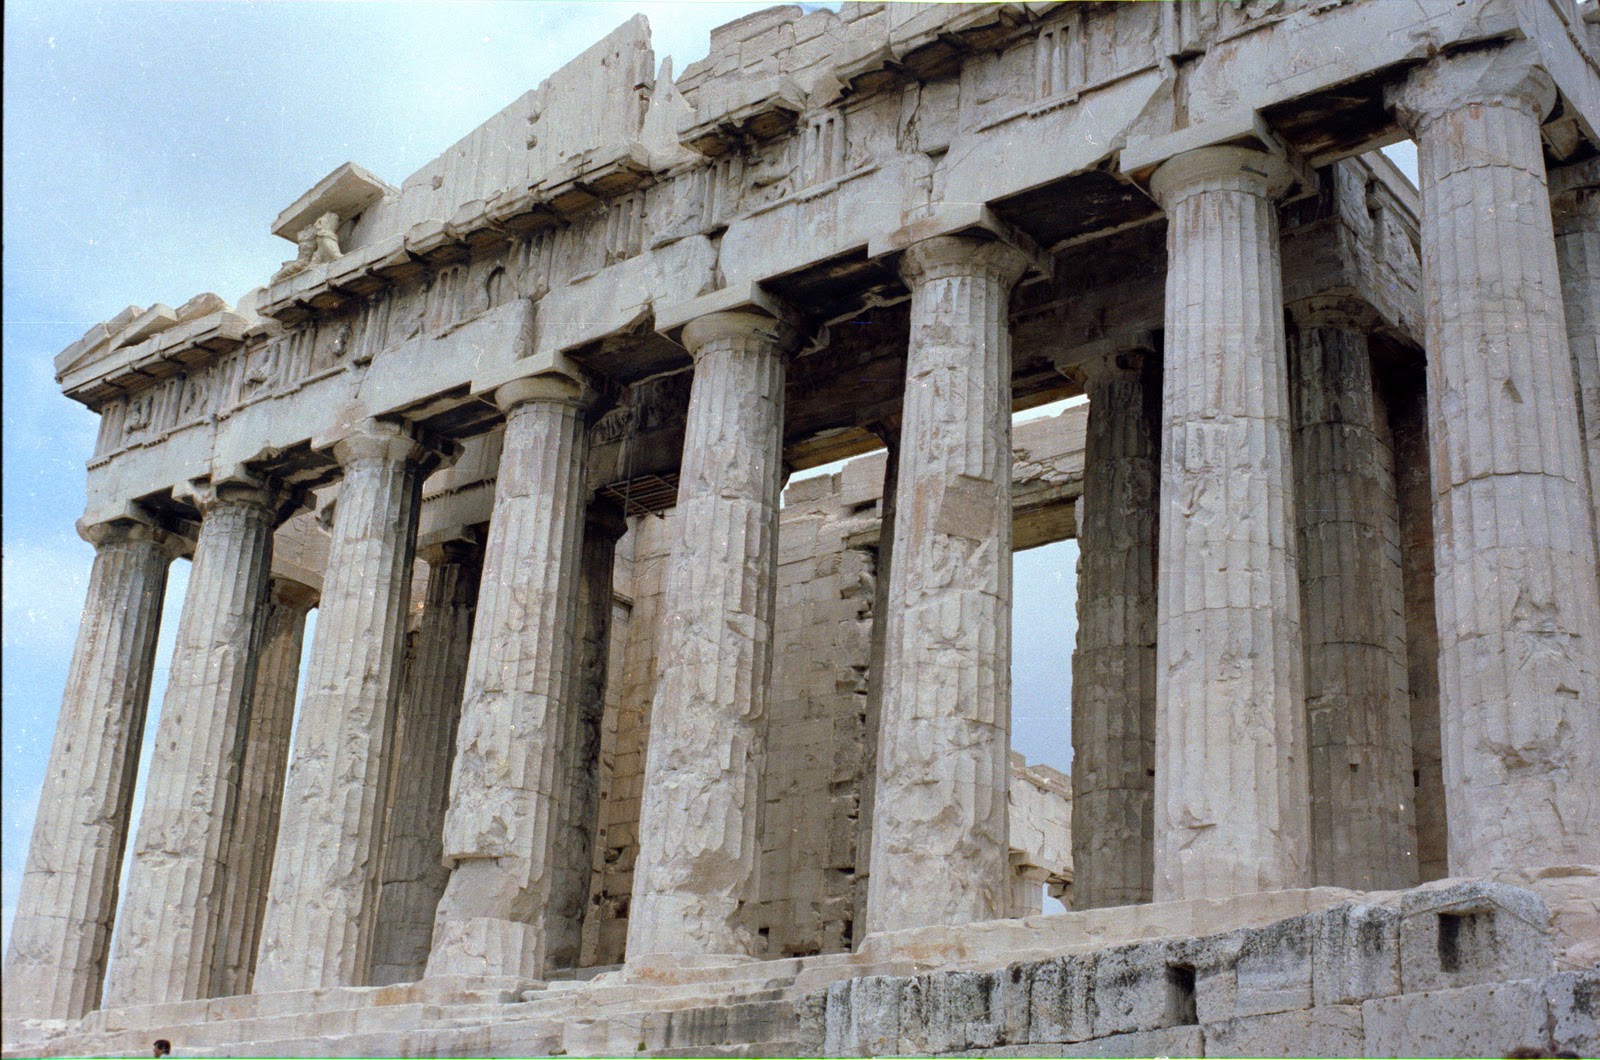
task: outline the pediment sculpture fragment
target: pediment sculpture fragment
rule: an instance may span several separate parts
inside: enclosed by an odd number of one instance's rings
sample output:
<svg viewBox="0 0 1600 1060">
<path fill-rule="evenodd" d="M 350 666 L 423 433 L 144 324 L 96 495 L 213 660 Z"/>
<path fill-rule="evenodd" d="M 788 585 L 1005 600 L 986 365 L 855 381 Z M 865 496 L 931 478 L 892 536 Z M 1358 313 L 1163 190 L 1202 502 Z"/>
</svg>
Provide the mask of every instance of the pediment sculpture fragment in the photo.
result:
<svg viewBox="0 0 1600 1060">
<path fill-rule="evenodd" d="M 301 228 L 297 236 L 298 252 L 296 258 L 283 264 L 271 278 L 271 283 L 276 283 L 310 268 L 336 260 L 342 253 L 339 243 L 338 230 L 340 219 L 338 214 L 330 211 L 321 215 L 311 224 Z"/>
</svg>

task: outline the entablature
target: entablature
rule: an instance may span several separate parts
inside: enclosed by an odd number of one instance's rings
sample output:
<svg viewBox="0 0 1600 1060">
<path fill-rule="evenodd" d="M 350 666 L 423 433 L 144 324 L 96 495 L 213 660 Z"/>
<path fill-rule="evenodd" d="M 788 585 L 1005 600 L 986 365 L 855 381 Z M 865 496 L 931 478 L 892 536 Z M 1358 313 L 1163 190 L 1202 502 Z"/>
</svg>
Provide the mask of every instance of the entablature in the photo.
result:
<svg viewBox="0 0 1600 1060">
<path fill-rule="evenodd" d="M 90 481 L 93 497 L 144 495 L 231 462 L 312 451 L 358 416 L 399 416 L 467 437 L 498 422 L 486 390 L 566 357 L 620 389 L 688 367 L 687 353 L 655 329 L 656 309 L 740 285 L 759 285 L 830 325 L 831 340 L 906 296 L 897 275 L 869 249 L 914 218 L 948 204 L 980 204 L 1056 258 L 1077 287 L 1054 294 L 1030 288 L 1016 298 L 1018 401 L 1058 394 L 1071 343 L 1151 328 L 1151 320 L 1107 321 L 1105 312 L 1149 301 L 1099 266 L 1098 253 L 1162 219 L 1130 157 L 1161 158 L 1163 143 L 1194 146 L 1225 126 L 1261 130 L 1306 173 L 1397 135 L 1381 105 L 1382 85 L 1441 47 L 1516 36 L 1538 13 L 1492 0 L 1435 9 L 1352 0 L 1258 0 L 1236 5 L 1067 4 L 847 6 L 840 13 L 777 8 L 714 32 L 712 55 L 674 80 L 667 66 L 656 76 L 646 25 L 635 18 L 393 190 L 353 165 L 339 168 L 280 217 L 279 229 L 334 210 L 331 188 L 353 186 L 335 255 L 293 271 L 245 300 L 117 347 L 104 324 L 57 360 L 63 389 L 104 416 Z M 1367 166 L 1365 220 L 1346 217 L 1343 285 L 1365 292 L 1402 337 L 1416 327 L 1399 245 L 1415 241 L 1415 196 L 1399 177 Z M 817 375 L 827 359 L 797 360 L 797 374 L 815 387 L 790 408 L 818 459 L 865 445 L 857 418 L 882 409 Z M 1568 79 L 1594 77 L 1590 53 L 1574 43 Z M 1582 84 L 1560 113 L 1581 113 Z M 892 352 L 867 358 L 891 366 Z"/>
</svg>

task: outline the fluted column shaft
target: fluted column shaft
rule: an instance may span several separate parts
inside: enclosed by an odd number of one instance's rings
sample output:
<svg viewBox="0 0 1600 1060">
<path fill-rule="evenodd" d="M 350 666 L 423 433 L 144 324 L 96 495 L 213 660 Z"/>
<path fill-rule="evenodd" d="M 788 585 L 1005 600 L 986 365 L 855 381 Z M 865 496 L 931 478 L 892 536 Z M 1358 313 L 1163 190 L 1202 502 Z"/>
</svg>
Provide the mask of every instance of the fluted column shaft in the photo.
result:
<svg viewBox="0 0 1600 1060">
<path fill-rule="evenodd" d="M 589 505 L 581 551 L 575 664 L 569 674 L 574 717 L 562 758 L 568 773 L 557 840 L 550 907 L 546 962 L 549 968 L 577 967 L 580 961 L 584 918 L 588 909 L 593 871 L 593 848 L 598 821 L 601 727 L 605 705 L 613 598 L 613 574 L 616 543 L 627 527 L 619 507 L 601 499 Z"/>
<path fill-rule="evenodd" d="M 880 520 L 874 577 L 867 695 L 863 720 L 862 763 L 858 803 L 858 822 L 854 873 L 853 920 L 853 943 L 858 948 L 865 938 L 871 871 L 872 828 L 875 812 L 877 755 L 881 724 L 888 627 L 887 621 L 890 572 L 893 568 L 893 544 L 899 460 L 900 425 L 898 420 L 880 425 L 876 430 L 886 449 L 883 485 L 879 504 Z"/>
<path fill-rule="evenodd" d="M 747 954 L 752 944 L 749 910 L 758 897 L 759 822 L 766 720 L 772 660 L 785 375 L 782 328 L 769 318 L 749 313 L 722 313 L 693 321 L 682 339 L 696 361 L 687 419 L 671 560 L 665 577 L 662 667 L 652 707 L 627 948 L 628 960 L 655 953 Z"/>
<path fill-rule="evenodd" d="M 1314 884 L 1362 890 L 1402 889 L 1418 882 L 1403 590 L 1393 452 L 1382 432 L 1366 338 L 1351 322 L 1311 309 L 1303 312 L 1290 339 L 1290 380 L 1295 433 L 1303 639 L 1305 657 Z"/>
<path fill-rule="evenodd" d="M 1154 896 L 1157 900 L 1213 898 L 1305 885 L 1310 869 L 1305 718 L 1281 276 L 1275 194 L 1289 178 L 1282 164 L 1263 153 L 1226 146 L 1191 151 L 1162 164 L 1151 186 L 1169 216 L 1161 459 L 1163 512 L 1159 544 Z"/>
<path fill-rule="evenodd" d="M 102 523 L 82 530 L 96 552 L 23 876 L 4 968 L 4 1018 L 76 1019 L 99 1007 L 146 714 L 169 565 L 182 543 L 173 535 L 135 523 Z"/>
<path fill-rule="evenodd" d="M 1389 406 L 1395 463 L 1405 615 L 1405 639 L 1413 779 L 1411 799 L 1414 805 L 1417 837 L 1418 879 L 1423 882 L 1448 876 L 1448 834 L 1439 727 L 1439 652 L 1435 600 L 1433 502 L 1423 365 L 1418 365 L 1392 388 Z"/>
<path fill-rule="evenodd" d="M 366 420 L 332 448 L 343 472 L 299 722 L 289 770 L 254 983 L 255 993 L 362 985 L 368 970 L 378 891 L 379 856 L 389 753 L 402 671 L 422 481 L 439 461 L 439 452 L 403 424 Z"/>
<path fill-rule="evenodd" d="M 1423 213 L 1422 260 L 1434 490 L 1441 731 L 1452 875 L 1475 875 L 1506 868 L 1600 862 L 1600 597 L 1577 397 L 1538 128 L 1556 96 L 1531 42 L 1434 61 L 1417 72 L 1393 100 L 1418 144 Z"/>
<path fill-rule="evenodd" d="M 213 996 L 217 952 L 225 939 L 228 860 L 233 844 L 245 744 L 251 716 L 270 574 L 273 533 L 285 504 L 275 489 L 224 484 L 197 491 L 202 518 L 146 787 L 145 801 L 128 878 L 128 891 L 119 919 L 106 999 L 107 1007 L 191 1000 Z"/>
<path fill-rule="evenodd" d="M 423 977 L 432 943 L 435 913 L 449 876 L 442 859 L 442 837 L 482 561 L 482 548 L 472 541 L 451 541 L 419 551 L 429 565 L 429 576 L 415 651 L 399 703 L 394 740 L 395 760 L 386 814 L 379 901 L 369 984 L 374 986 L 415 981 Z"/>
<path fill-rule="evenodd" d="M 239 795 L 227 864 L 224 931 L 217 950 L 214 997 L 249 993 L 279 826 L 307 614 L 317 599 L 314 589 L 285 579 L 273 579 L 268 597 L 253 700 L 244 753 Z"/>
<path fill-rule="evenodd" d="M 1089 400 L 1084 472 L 1083 515 L 1079 528 L 1078 633 L 1072 668 L 1072 782 L 1073 908 L 1084 909 L 1149 902 L 1152 892 L 1156 676 L 1156 555 L 1159 495 L 1157 433 L 1159 385 L 1142 352 L 1095 359 L 1081 368 Z"/>
<path fill-rule="evenodd" d="M 588 436 L 583 419 L 583 387 L 568 378 L 551 375 L 509 384 L 496 394 L 507 418 L 469 659 L 444 832 L 444 858 L 452 873 L 439 903 L 428 973 L 540 976 L 545 968 L 554 855 L 568 779 L 562 755 L 574 711 L 569 680 L 578 611 L 579 560 L 585 498 Z"/>
<path fill-rule="evenodd" d="M 887 622 L 866 931 L 871 933 L 931 925 L 954 925 L 1006 916 L 1010 895 L 1007 802 L 1009 771 L 1011 573 L 1011 363 L 1008 298 L 1028 259 L 1006 243 L 943 235 L 912 245 L 901 260 L 901 272 L 912 293 L 911 326 L 901 432 Z"/>
<path fill-rule="evenodd" d="M 1564 312 L 1578 395 L 1578 403 L 1588 475 L 1588 484 L 1596 525 L 1600 528 L 1600 161 L 1593 160 L 1552 173 L 1552 209 Z"/>
</svg>

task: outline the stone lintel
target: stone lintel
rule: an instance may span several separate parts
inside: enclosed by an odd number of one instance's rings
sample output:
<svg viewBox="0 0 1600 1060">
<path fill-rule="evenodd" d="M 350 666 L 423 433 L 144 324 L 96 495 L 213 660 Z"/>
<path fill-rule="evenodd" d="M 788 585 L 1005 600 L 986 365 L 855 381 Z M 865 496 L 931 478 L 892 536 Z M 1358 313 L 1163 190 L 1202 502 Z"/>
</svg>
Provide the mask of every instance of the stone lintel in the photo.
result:
<svg viewBox="0 0 1600 1060">
<path fill-rule="evenodd" d="M 989 207 L 981 203 L 942 202 L 912 209 L 903 214 L 900 227 L 868 240 L 868 258 L 878 260 L 901 254 L 913 245 L 938 236 L 969 235 L 985 235 L 1012 246 L 1029 260 L 1021 284 L 1050 279 L 1054 274 L 1054 259 L 1025 233 L 997 217 Z"/>
<path fill-rule="evenodd" d="M 360 213 L 373 203 L 397 190 L 364 168 L 350 161 L 336 168 L 281 212 L 272 224 L 271 233 L 295 243 L 300 229 L 325 212 L 335 212 L 343 222 Z"/>
<path fill-rule="evenodd" d="M 419 534 L 415 551 L 418 558 L 433 564 L 436 556 L 442 557 L 453 549 L 464 548 L 481 550 L 484 544 L 486 524 L 469 526 L 457 525 L 435 528 L 424 534 Z"/>
<path fill-rule="evenodd" d="M 1292 322 L 1299 328 L 1326 327 L 1365 335 L 1369 335 L 1385 329 L 1385 322 L 1376 308 L 1352 291 L 1332 291 L 1287 303 L 1285 307 Z"/>
<path fill-rule="evenodd" d="M 684 347 L 684 329 L 694 321 L 714 314 L 739 313 L 764 316 L 789 326 L 799 335 L 808 332 L 808 322 L 795 308 L 763 289 L 759 283 L 750 281 L 733 285 L 686 301 L 658 307 L 655 314 L 655 326 L 657 333 Z"/>
<path fill-rule="evenodd" d="M 1125 354 L 1158 355 L 1162 348 L 1162 333 L 1160 329 L 1145 328 L 1124 330 L 1075 347 L 1055 362 L 1056 369 L 1068 379 L 1081 386 L 1085 385 L 1086 366 L 1095 362 Z"/>
<path fill-rule="evenodd" d="M 576 379 L 584 379 L 584 372 L 568 355 L 568 350 L 539 350 L 537 344 L 537 313 L 532 300 L 520 299 L 502 323 L 503 332 L 493 346 L 480 351 L 471 384 L 471 395 L 489 400 L 500 387 L 516 380 L 548 373 L 566 375 Z"/>
</svg>

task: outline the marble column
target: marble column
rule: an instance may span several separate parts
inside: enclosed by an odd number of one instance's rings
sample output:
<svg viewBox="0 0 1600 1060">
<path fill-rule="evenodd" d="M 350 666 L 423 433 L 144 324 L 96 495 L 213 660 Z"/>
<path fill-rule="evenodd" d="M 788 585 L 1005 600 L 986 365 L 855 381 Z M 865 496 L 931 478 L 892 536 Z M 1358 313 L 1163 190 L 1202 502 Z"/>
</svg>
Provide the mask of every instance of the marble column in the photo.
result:
<svg viewBox="0 0 1600 1060">
<path fill-rule="evenodd" d="M 859 948 L 865 937 L 871 873 L 871 851 L 879 732 L 881 728 L 884 670 L 886 656 L 889 573 L 893 567 L 893 543 L 898 477 L 900 422 L 895 418 L 876 425 L 867 425 L 885 444 L 885 469 L 879 505 L 879 535 L 873 572 L 874 577 L 867 695 L 863 720 L 862 760 L 857 811 L 858 815 L 852 919 L 854 948 Z"/>
<path fill-rule="evenodd" d="M 1577 395 L 1541 146 L 1540 122 L 1555 102 L 1555 90 L 1530 41 L 1433 60 L 1391 96 L 1398 116 L 1418 143 L 1422 215 L 1422 269 L 1433 468 L 1441 728 L 1452 875 L 1477 875 L 1501 869 L 1600 862 L 1600 598 Z"/>
<path fill-rule="evenodd" d="M 275 578 L 271 581 L 243 761 L 239 793 L 227 864 L 223 937 L 217 946 L 213 996 L 221 997 L 249 993 L 276 843 L 295 709 L 304 632 L 308 611 L 316 604 L 316 590 L 291 580 Z"/>
<path fill-rule="evenodd" d="M 1405 639 L 1412 761 L 1412 798 L 1417 834 L 1418 882 L 1448 877 L 1448 834 L 1439 727 L 1439 651 L 1435 599 L 1433 510 L 1424 367 L 1416 363 L 1390 389 L 1389 407 L 1395 464 L 1405 616 Z"/>
<path fill-rule="evenodd" d="M 1289 351 L 1300 556 L 1300 579 L 1310 775 L 1313 883 L 1359 890 L 1400 890 L 1419 882 L 1399 522 L 1393 455 L 1375 389 L 1365 330 L 1371 325 L 1360 307 L 1320 299 L 1295 305 Z"/>
<path fill-rule="evenodd" d="M 4 1019 L 76 1019 L 99 1007 L 144 728 L 169 564 L 185 547 L 178 537 L 138 522 L 112 522 L 79 528 L 95 550 L 83 612 L 39 803 L 5 960 Z"/>
<path fill-rule="evenodd" d="M 1565 319 L 1578 395 L 1578 406 L 1587 465 L 1590 499 L 1596 522 L 1600 527 L 1600 160 L 1594 159 L 1550 173 L 1552 210 Z"/>
<path fill-rule="evenodd" d="M 589 904 L 599 804 L 601 726 L 605 705 L 613 595 L 613 575 L 616 544 L 627 527 L 620 507 L 604 499 L 590 503 L 584 529 L 580 568 L 575 666 L 570 670 L 568 700 L 573 706 L 573 723 L 568 729 L 562 760 L 568 774 L 557 836 L 548 925 L 546 964 L 549 968 L 577 967 L 580 960 L 584 918 Z"/>
<path fill-rule="evenodd" d="M 380 893 L 368 984 L 376 986 L 415 981 L 423 977 L 432 943 L 435 913 L 449 876 L 442 859 L 442 837 L 484 549 L 476 541 L 456 539 L 418 549 L 429 568 L 426 595 L 407 681 L 398 705 L 380 882 Z"/>
<path fill-rule="evenodd" d="M 1163 508 L 1159 541 L 1154 899 L 1213 898 L 1303 886 L 1310 880 L 1308 780 L 1293 482 L 1276 196 L 1289 182 L 1288 168 L 1272 155 L 1239 147 L 1208 147 L 1180 154 L 1158 168 L 1151 189 L 1169 216 L 1160 489 Z"/>
<path fill-rule="evenodd" d="M 400 422 L 366 420 L 332 447 L 342 473 L 304 695 L 290 764 L 253 988 L 255 993 L 363 985 L 368 970 L 378 894 L 379 861 L 388 762 L 403 663 L 422 483 L 449 447 Z"/>
<path fill-rule="evenodd" d="M 226 887 L 247 735 L 252 712 L 270 576 L 273 533 L 293 501 L 272 484 L 227 482 L 193 487 L 192 498 L 202 517 L 146 786 L 144 803 L 108 978 L 106 1007 L 193 1000 L 213 996 L 214 970 L 227 928 Z"/>
<path fill-rule="evenodd" d="M 555 852 L 569 778 L 563 759 L 567 729 L 573 724 L 569 677 L 576 633 L 588 443 L 584 419 L 585 387 L 567 376 L 549 374 L 506 384 L 495 395 L 507 418 L 470 653 L 444 833 L 443 859 L 452 872 L 438 907 L 428 973 L 540 977 L 545 969 Z"/>
<path fill-rule="evenodd" d="M 900 271 L 912 294 L 887 620 L 866 932 L 871 933 L 934 925 L 956 925 L 1006 916 L 1010 896 L 1007 802 L 1009 772 L 1011 569 L 1011 362 L 1008 308 L 1011 288 L 1023 273 L 1028 257 L 1004 242 L 964 236 L 936 236 L 912 245 L 901 258 Z"/>
<path fill-rule="evenodd" d="M 1158 438 L 1159 378 L 1152 355 L 1137 351 L 1094 358 L 1078 367 L 1090 402 L 1084 461 L 1083 517 L 1079 525 L 1078 630 L 1072 669 L 1072 783 L 1073 909 L 1085 909 L 1149 902 L 1152 892 L 1156 677 L 1156 556 L 1159 498 Z"/>
<path fill-rule="evenodd" d="M 628 961 L 654 954 L 741 955 L 752 952 L 750 911 L 758 896 L 759 822 L 767 709 L 772 662 L 778 525 L 788 329 L 766 315 L 728 311 L 695 319 L 684 329 L 683 342 L 695 359 L 673 531 L 673 549 L 664 584 L 661 668 L 652 708 L 627 946 Z"/>
</svg>

